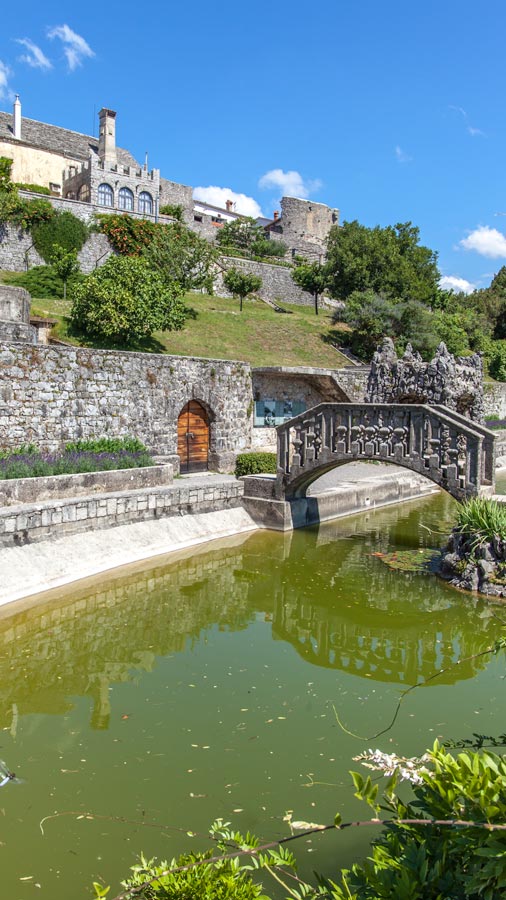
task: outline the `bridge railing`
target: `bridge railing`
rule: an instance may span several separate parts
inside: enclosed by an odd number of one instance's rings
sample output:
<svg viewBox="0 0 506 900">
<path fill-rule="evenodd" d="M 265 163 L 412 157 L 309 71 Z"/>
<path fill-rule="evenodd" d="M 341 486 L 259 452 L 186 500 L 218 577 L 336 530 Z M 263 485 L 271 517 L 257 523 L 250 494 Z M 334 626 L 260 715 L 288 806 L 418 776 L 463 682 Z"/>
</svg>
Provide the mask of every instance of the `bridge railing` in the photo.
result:
<svg viewBox="0 0 506 900">
<path fill-rule="evenodd" d="M 278 426 L 278 474 L 286 490 L 295 485 L 300 486 L 313 480 L 315 470 L 329 468 L 337 463 L 355 459 L 382 460 L 404 466 L 427 476 L 459 499 L 478 494 L 483 487 L 494 485 L 494 434 L 484 427 L 445 407 L 438 406 L 398 404 L 328 403 L 321 404 Z"/>
</svg>

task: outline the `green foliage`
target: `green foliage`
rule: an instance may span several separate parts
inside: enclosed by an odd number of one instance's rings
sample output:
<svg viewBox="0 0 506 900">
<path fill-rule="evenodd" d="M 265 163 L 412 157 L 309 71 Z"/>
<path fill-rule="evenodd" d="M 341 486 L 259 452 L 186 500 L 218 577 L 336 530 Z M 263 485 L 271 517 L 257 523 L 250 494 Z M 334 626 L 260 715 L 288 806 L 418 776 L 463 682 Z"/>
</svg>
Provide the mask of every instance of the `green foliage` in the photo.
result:
<svg viewBox="0 0 506 900">
<path fill-rule="evenodd" d="M 490 498 L 476 497 L 469 500 L 459 506 L 457 513 L 455 529 L 460 533 L 471 536 L 477 544 L 491 541 L 497 534 L 502 540 L 506 540 L 506 505 Z"/>
<path fill-rule="evenodd" d="M 246 867 L 241 865 L 238 858 L 220 861 L 207 862 L 214 853 L 211 849 L 204 853 L 194 852 L 182 855 L 179 858 L 157 864 L 155 859 L 146 859 L 142 854 L 140 864 L 132 867 L 133 875 L 122 883 L 124 888 L 136 890 L 135 896 L 145 900 L 204 900 L 253 900 L 257 898 L 269 899 L 262 892 L 261 886 L 254 883 L 250 873 Z M 188 866 L 185 871 L 173 872 L 169 870 Z"/>
<path fill-rule="evenodd" d="M 277 465 L 277 457 L 275 453 L 263 452 L 251 452 L 239 454 L 236 459 L 235 473 L 236 477 L 265 473 L 275 474 Z"/>
<path fill-rule="evenodd" d="M 51 258 L 51 264 L 56 274 L 63 282 L 63 298 L 66 299 L 67 291 L 67 286 L 68 280 L 79 272 L 79 263 L 77 257 L 77 250 L 68 250 L 54 243 Z"/>
<path fill-rule="evenodd" d="M 287 246 L 282 242 L 268 239 L 264 230 L 253 218 L 244 216 L 225 223 L 220 229 L 217 235 L 216 241 L 225 256 L 229 249 L 239 252 L 242 256 L 251 258 L 256 257 L 262 258 L 267 257 L 281 257 L 286 254 Z"/>
<path fill-rule="evenodd" d="M 63 281 L 56 272 L 53 266 L 37 266 L 23 273 L 11 273 L 7 275 L 3 279 L 5 283 L 16 285 L 25 288 L 34 297 L 42 299 L 47 298 L 63 297 L 65 290 Z M 68 279 L 68 283 L 72 289 L 79 283 L 84 280 L 84 276 L 79 274 L 75 274 Z"/>
<path fill-rule="evenodd" d="M 155 230 L 149 243 L 143 250 L 142 254 L 149 264 L 160 276 L 166 284 L 177 283 L 183 291 L 206 289 L 207 294 L 213 292 L 213 269 L 219 254 L 215 246 L 179 223 L 168 225 L 163 225 Z"/>
<path fill-rule="evenodd" d="M 163 281 L 159 274 L 153 271 L 145 259 L 115 256 L 108 259 L 104 266 L 96 270 L 75 288 L 71 316 L 72 325 L 92 337 L 97 337 L 121 344 L 150 335 L 156 330 L 170 330 L 182 328 L 185 317 L 181 288 L 175 283 L 169 284 Z"/>
<path fill-rule="evenodd" d="M 373 843 L 371 856 L 364 862 L 342 872 L 340 885 L 321 878 L 321 887 L 328 890 L 327 896 L 336 900 L 378 900 L 382 898 L 394 900 L 499 900 L 506 892 L 506 860 L 504 832 L 473 826 L 448 826 L 413 824 L 398 824 L 393 821 Z M 384 805 L 396 819 L 433 819 L 468 821 L 478 823 L 504 823 L 506 819 L 506 758 L 484 751 L 460 753 L 456 758 L 440 749 L 437 743 L 427 757 L 427 766 L 420 770 L 420 782 L 414 788 L 415 802 L 403 803 L 394 793 L 397 781 L 396 773 L 390 778 L 383 796 Z M 369 779 L 361 784 L 354 778 L 358 796 L 366 800 L 377 813 L 378 808 Z"/>
<path fill-rule="evenodd" d="M 394 226 L 368 228 L 355 221 L 345 222 L 342 227 L 333 226 L 328 241 L 328 264 L 329 288 L 333 297 L 345 300 L 356 291 L 371 291 L 388 299 L 403 300 L 414 300 L 430 306 L 436 306 L 440 294 L 436 252 L 419 244 L 419 230 L 410 223 L 401 223 Z"/>
<path fill-rule="evenodd" d="M 28 231 L 36 225 L 49 220 L 54 216 L 55 212 L 49 201 L 38 199 L 27 201 L 20 198 L 16 187 L 11 180 L 11 169 L 13 160 L 0 156 L 0 223 L 10 223 Z"/>
<path fill-rule="evenodd" d="M 146 446 L 137 438 L 127 436 L 125 437 L 105 437 L 93 439 L 81 440 L 70 442 L 65 445 L 65 452 L 89 452 L 100 453 L 107 452 L 111 453 L 125 451 L 132 453 L 142 453 L 147 452 Z"/>
<path fill-rule="evenodd" d="M 36 184 L 23 183 L 15 182 L 15 187 L 19 190 L 23 190 L 35 193 L 47 195 L 51 195 L 51 192 L 49 188 L 45 186 Z"/>
<path fill-rule="evenodd" d="M 317 262 L 307 263 L 298 265 L 292 272 L 292 278 L 294 282 L 304 290 L 313 295 L 315 306 L 315 313 L 318 314 L 318 297 L 324 291 L 327 286 L 328 278 L 328 271 L 327 266 Z"/>
<path fill-rule="evenodd" d="M 41 453 L 31 445 L 0 453 L 0 480 L 8 480 L 22 478 L 42 477 L 55 475 L 117 470 L 153 466 L 153 459 L 146 449 L 138 450 L 122 446 L 120 441 L 116 448 L 111 440 L 111 449 L 107 449 L 107 441 L 103 440 L 104 448 L 100 449 L 100 441 L 95 442 L 97 449 L 90 449 L 76 445 L 68 445 L 63 453 L 55 454 Z"/>
<path fill-rule="evenodd" d="M 226 288 L 236 297 L 240 297 L 240 310 L 242 311 L 244 298 L 249 294 L 260 289 L 262 284 L 262 279 L 258 276 L 245 272 L 234 267 L 230 267 L 226 272 L 223 280 Z"/>
<path fill-rule="evenodd" d="M 12 167 L 14 159 L 0 156 L 0 191 L 12 189 L 11 174 Z"/>
<path fill-rule="evenodd" d="M 134 256 L 139 256 L 144 248 L 148 246 L 152 239 L 155 232 L 166 226 L 144 219 L 137 219 L 128 215 L 114 214 L 105 214 L 96 216 L 96 226 L 100 233 L 105 234 L 114 250 L 121 255 Z"/>
<path fill-rule="evenodd" d="M 32 229 L 32 237 L 35 248 L 42 257 L 46 263 L 51 263 L 53 258 L 55 245 L 68 252 L 81 250 L 89 234 L 89 230 L 86 224 L 70 212 L 57 210 L 49 220 L 35 225 Z M 32 201 L 32 203 L 42 203 L 48 201 Z"/>
<path fill-rule="evenodd" d="M 169 216 L 179 221 L 179 222 L 183 222 L 184 207 L 180 204 L 166 204 L 161 206 L 159 212 L 163 215 Z"/>
<path fill-rule="evenodd" d="M 490 375 L 495 379 L 502 382 L 506 381 L 506 343 L 505 339 L 500 341 L 495 341 L 490 348 L 488 358 L 488 370 Z"/>
</svg>

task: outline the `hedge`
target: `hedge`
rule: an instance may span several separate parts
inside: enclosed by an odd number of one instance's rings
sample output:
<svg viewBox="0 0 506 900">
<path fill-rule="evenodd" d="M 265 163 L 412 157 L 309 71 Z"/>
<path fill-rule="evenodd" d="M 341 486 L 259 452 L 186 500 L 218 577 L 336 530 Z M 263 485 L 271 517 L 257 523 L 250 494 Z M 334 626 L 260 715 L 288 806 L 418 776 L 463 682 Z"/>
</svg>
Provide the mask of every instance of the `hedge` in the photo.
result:
<svg viewBox="0 0 506 900">
<path fill-rule="evenodd" d="M 265 452 L 252 452 L 248 453 L 239 454 L 236 459 L 235 476 L 239 477 L 247 475 L 262 474 L 276 474 L 277 466 L 277 458 L 275 453 Z"/>
</svg>

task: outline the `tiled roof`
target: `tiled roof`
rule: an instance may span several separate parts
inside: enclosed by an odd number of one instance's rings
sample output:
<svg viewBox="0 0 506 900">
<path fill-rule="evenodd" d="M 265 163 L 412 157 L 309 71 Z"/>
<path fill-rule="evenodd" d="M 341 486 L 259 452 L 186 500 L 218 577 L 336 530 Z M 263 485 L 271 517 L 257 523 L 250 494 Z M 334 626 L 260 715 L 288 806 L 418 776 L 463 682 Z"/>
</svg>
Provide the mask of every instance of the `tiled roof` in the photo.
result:
<svg viewBox="0 0 506 900">
<path fill-rule="evenodd" d="M 98 153 L 98 139 L 56 126 L 40 122 L 23 117 L 21 123 L 21 143 L 29 145 L 57 153 L 70 159 L 88 160 L 90 151 Z M 13 118 L 12 114 L 0 111 L 0 139 L 13 139 Z M 123 166 L 141 167 L 128 150 L 117 147 L 117 160 Z"/>
</svg>

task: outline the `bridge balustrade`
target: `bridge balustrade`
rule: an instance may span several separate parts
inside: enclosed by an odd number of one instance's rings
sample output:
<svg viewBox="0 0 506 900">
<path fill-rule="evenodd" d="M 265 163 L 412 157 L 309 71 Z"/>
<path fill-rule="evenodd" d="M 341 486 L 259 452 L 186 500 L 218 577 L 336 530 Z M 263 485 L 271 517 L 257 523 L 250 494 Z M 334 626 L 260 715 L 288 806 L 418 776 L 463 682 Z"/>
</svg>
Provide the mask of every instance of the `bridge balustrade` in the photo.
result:
<svg viewBox="0 0 506 900">
<path fill-rule="evenodd" d="M 310 483 L 326 471 L 337 465 L 354 460 L 378 460 L 402 466 L 425 476 L 442 487 L 459 500 L 493 491 L 495 462 L 494 435 L 489 429 L 445 407 L 409 404 L 322 403 L 278 427 L 278 476 L 286 496 L 303 496 Z"/>
</svg>

